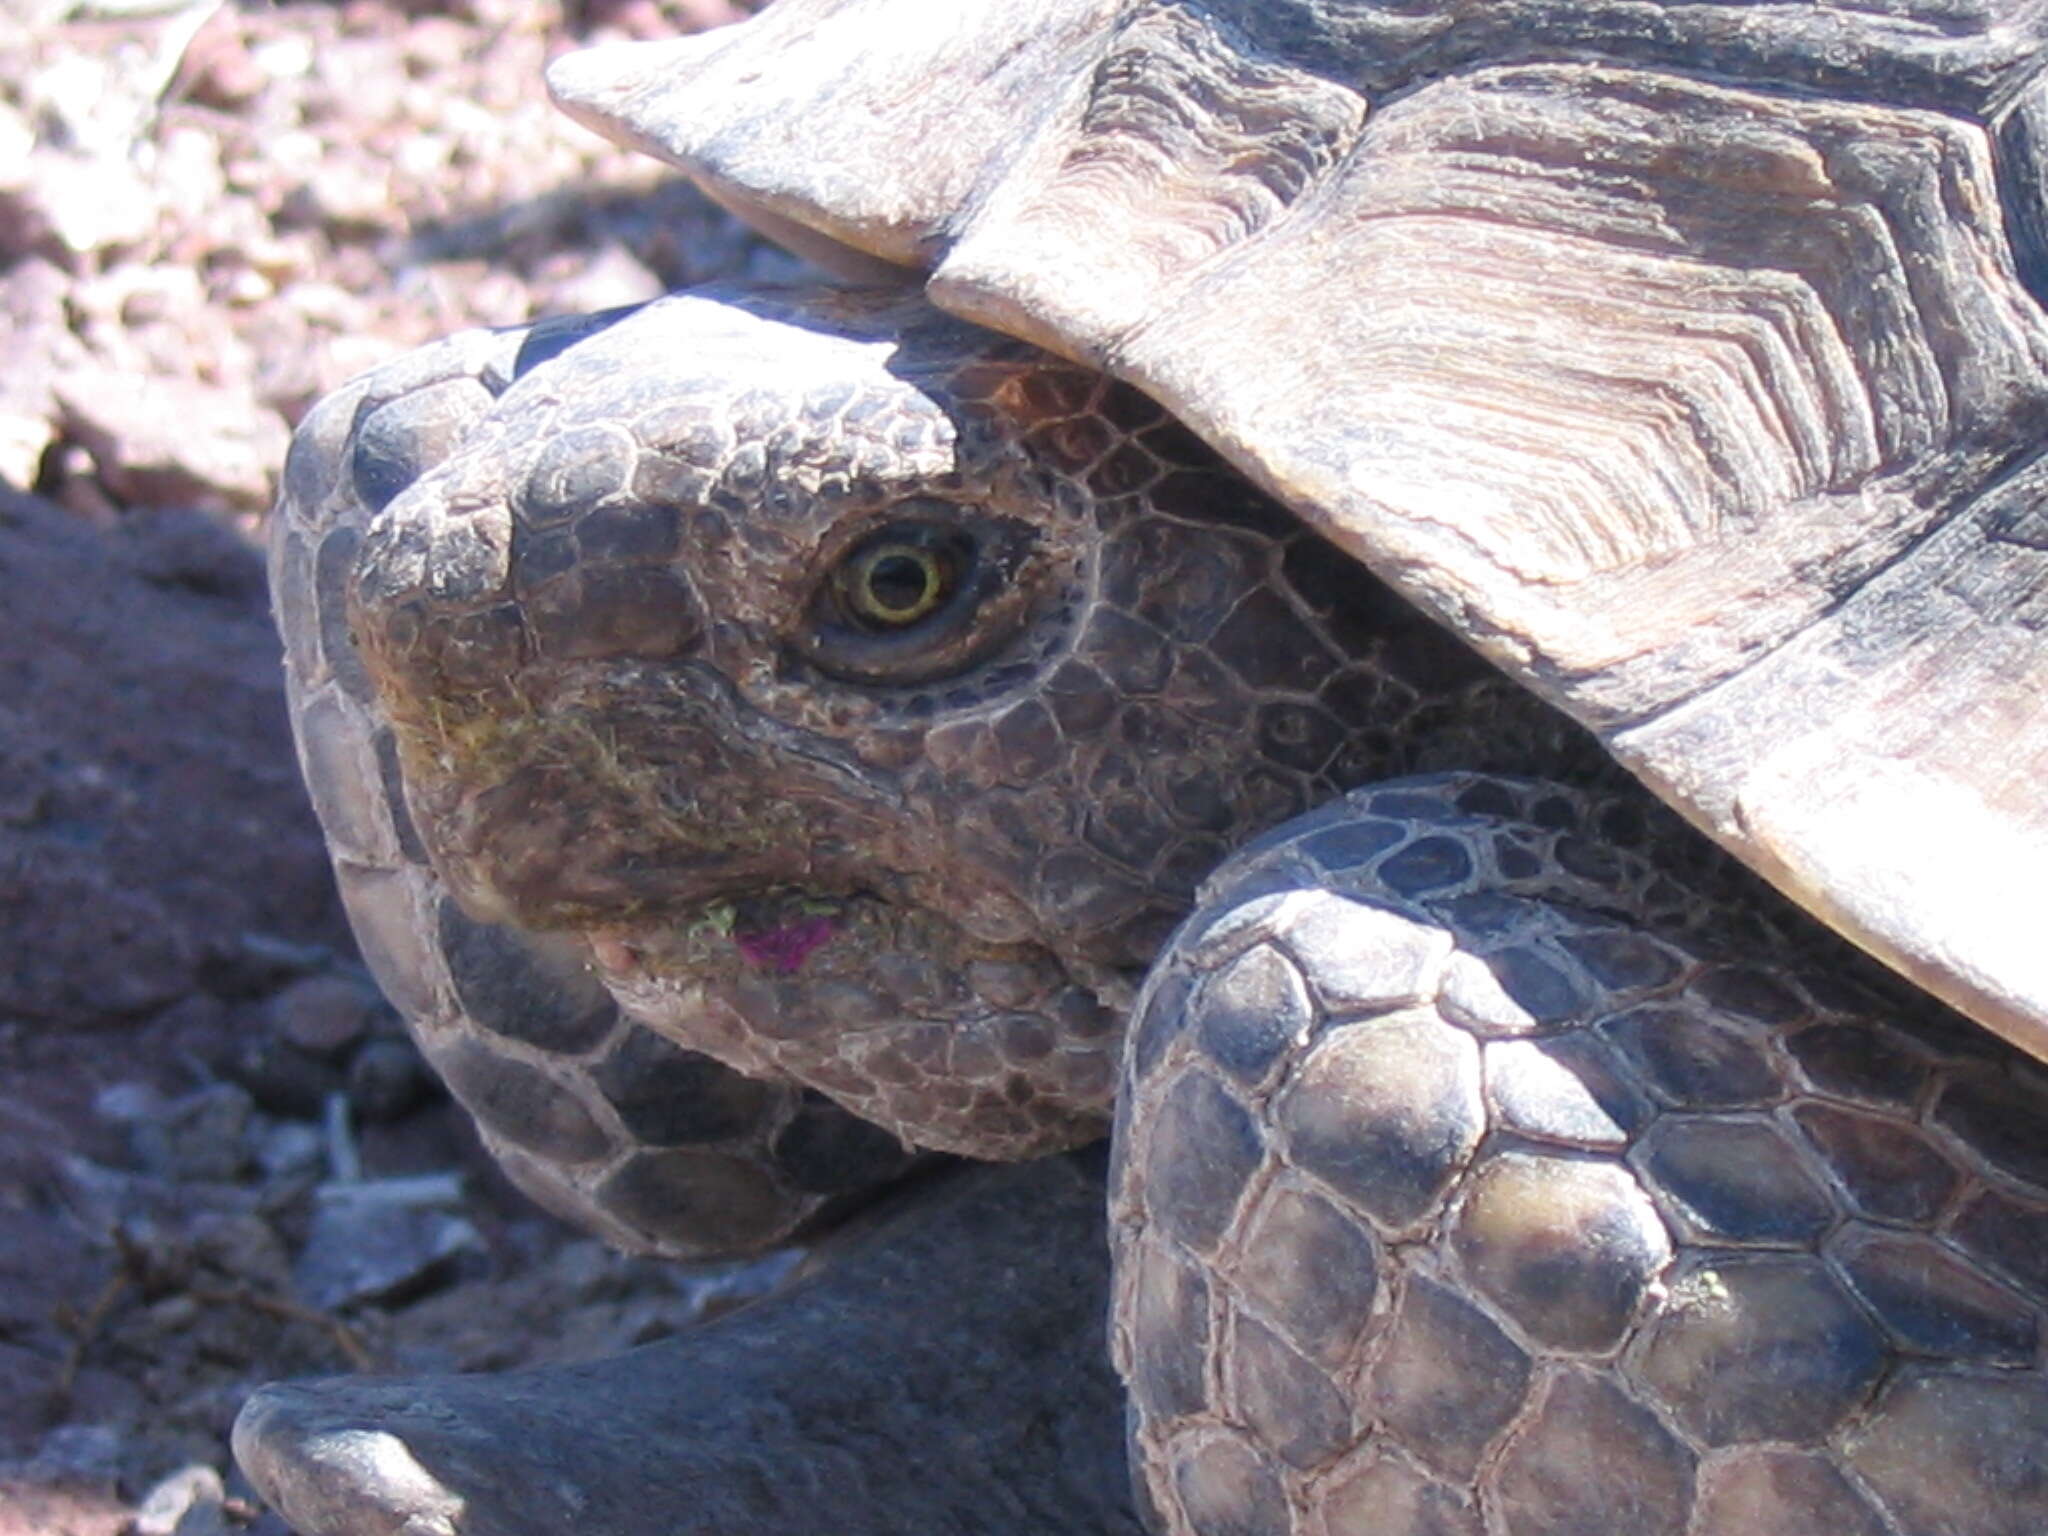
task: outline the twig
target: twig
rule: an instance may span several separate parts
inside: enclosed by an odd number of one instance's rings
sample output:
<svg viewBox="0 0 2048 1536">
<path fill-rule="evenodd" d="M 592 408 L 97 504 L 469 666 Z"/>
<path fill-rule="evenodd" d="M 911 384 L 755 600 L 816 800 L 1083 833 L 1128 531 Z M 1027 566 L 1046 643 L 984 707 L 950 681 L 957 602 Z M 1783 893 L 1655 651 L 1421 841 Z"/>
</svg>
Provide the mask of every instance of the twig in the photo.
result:
<svg viewBox="0 0 2048 1536">
<path fill-rule="evenodd" d="M 58 1307 L 55 1319 L 72 1337 L 50 1394 L 52 1411 L 60 1416 L 68 1412 L 86 1353 L 99 1336 L 116 1305 L 129 1290 L 147 1284 L 151 1270 L 149 1255 L 123 1228 L 115 1228 L 112 1235 L 119 1257 L 118 1266 L 81 1315 L 67 1305 Z M 376 1359 L 352 1327 L 335 1315 L 244 1284 L 216 1287 L 190 1283 L 173 1288 L 200 1305 L 245 1307 L 289 1322 L 304 1323 L 322 1330 L 354 1370 L 366 1372 L 375 1369 Z"/>
<path fill-rule="evenodd" d="M 54 1412 L 61 1417 L 68 1412 L 87 1349 L 97 1336 L 118 1300 L 136 1282 L 124 1250 L 121 1265 L 103 1285 L 83 1314 L 72 1314 L 68 1307 L 61 1309 L 57 1320 L 71 1332 L 72 1339 L 50 1393 Z"/>
<path fill-rule="evenodd" d="M 239 1305 L 289 1321 L 305 1323 L 323 1329 L 355 1370 L 367 1372 L 375 1368 L 374 1357 L 352 1328 L 341 1318 L 273 1294 L 242 1285 L 229 1288 L 189 1287 L 186 1293 L 201 1304 L 226 1306 Z"/>
</svg>

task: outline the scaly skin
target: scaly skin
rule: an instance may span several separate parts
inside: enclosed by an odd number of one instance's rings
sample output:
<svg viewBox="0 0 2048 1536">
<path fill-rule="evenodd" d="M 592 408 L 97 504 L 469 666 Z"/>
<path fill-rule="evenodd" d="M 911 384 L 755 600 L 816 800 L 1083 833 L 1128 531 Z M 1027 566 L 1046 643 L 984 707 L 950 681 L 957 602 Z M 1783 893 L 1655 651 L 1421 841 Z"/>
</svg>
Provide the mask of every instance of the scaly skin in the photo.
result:
<svg viewBox="0 0 2048 1536">
<path fill-rule="evenodd" d="M 1112 1192 L 1115 1357 L 1133 1397 L 1132 1456 L 1156 1529 L 1182 1536 L 1225 1529 L 1283 1536 L 1473 1536 L 1610 1529 L 1635 1536 L 2022 1535 L 2048 1519 L 2041 1446 L 2048 1415 L 2041 1318 L 2048 1301 L 2048 1165 L 2031 1130 L 2048 1111 L 2048 1086 L 2032 1064 L 1759 891 L 1738 905 L 1706 900 L 1612 835 L 1633 817 L 1629 801 L 1492 776 L 1444 775 L 1357 792 L 1229 862 L 1150 980 L 1127 1055 Z"/>
<path fill-rule="evenodd" d="M 1116 1115 L 1114 1358 L 1133 1394 L 1132 1448 L 1145 1517 L 1158 1531 L 1485 1536 L 1592 1529 L 1728 1536 L 1808 1530 L 2008 1536 L 2038 1528 L 2048 1173 L 2026 1130 L 2048 1121 L 2040 1072 L 1817 932 L 1620 776 L 1582 732 L 1510 686 L 1121 387 L 894 295 L 839 293 L 670 297 L 625 315 L 451 342 L 316 412 L 295 453 L 276 568 L 304 754 L 372 961 L 517 1178 L 612 1237 L 680 1254 L 746 1248 L 830 1219 L 924 1148 L 1013 1160 L 1088 1142 Z M 661 1448 L 670 1402 L 715 1397 L 716 1338 L 639 1365 L 589 1452 L 561 1427 L 568 1374 L 487 1412 L 469 1386 L 269 1399 L 247 1432 L 269 1486 L 320 1531 L 367 1530 L 418 1493 L 405 1479 L 327 1500 L 331 1426 L 387 1423 L 481 1509 L 526 1477 L 574 1502 L 606 1495 L 637 1444 L 665 1486 L 720 1475 L 740 1441 Z M 1070 1320 L 988 1344 L 1021 1375 L 1100 1347 Z M 930 1404 L 878 1392 L 860 1443 L 909 1449 L 932 1433 Z M 928 555 L 944 589 L 927 619 L 864 624 L 859 604 L 920 587 Z M 1020 1384 L 1014 1413 L 1089 1443 L 1099 1429 Z M 831 1305 L 785 1342 L 837 1358 Z M 925 1263 L 942 1294 L 979 1285 L 938 1252 Z M 464 1529 L 523 1531 L 520 1500 Z M 1007 1269 L 1021 1310 L 1053 1282 Z M 601 1529 L 640 1536 L 633 1506 Z"/>
</svg>

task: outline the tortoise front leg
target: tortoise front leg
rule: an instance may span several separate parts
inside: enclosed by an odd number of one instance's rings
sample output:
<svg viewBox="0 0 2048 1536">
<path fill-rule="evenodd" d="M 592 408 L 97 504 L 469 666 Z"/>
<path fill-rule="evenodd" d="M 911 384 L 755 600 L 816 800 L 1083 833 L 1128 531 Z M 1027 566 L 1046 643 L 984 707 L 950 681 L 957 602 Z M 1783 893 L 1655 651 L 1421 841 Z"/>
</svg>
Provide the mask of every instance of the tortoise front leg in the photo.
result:
<svg viewBox="0 0 2048 1536">
<path fill-rule="evenodd" d="M 1108 1277 L 1099 1158 L 1085 1153 L 1025 1165 L 949 1170 L 808 1282 L 753 1306 L 618 1358 L 497 1375 L 335 1380 L 265 1387 L 248 1402 L 235 1426 L 235 1455 L 258 1489 L 306 1536 L 891 1536 L 1137 1535 L 1118 1429 L 1121 1402 L 1102 1341 Z"/>
<path fill-rule="evenodd" d="M 1131 1038 L 1112 1178 L 1115 1359 L 1133 1395 L 1133 1457 L 1155 1529 L 1179 1536 L 1546 1536 L 1598 1531 L 1640 1536 L 2014 1536 L 2048 1529 L 2048 1387 L 2040 1326 L 2048 1279 L 2048 1075 L 1787 915 L 1783 934 L 1721 915 L 1759 909 L 1761 896 L 1725 905 L 1682 886 L 1602 834 L 1641 838 L 1640 813 L 1532 784 L 1451 775 L 1369 789 L 1289 825 L 1225 866 L 1153 975 Z"/>
</svg>

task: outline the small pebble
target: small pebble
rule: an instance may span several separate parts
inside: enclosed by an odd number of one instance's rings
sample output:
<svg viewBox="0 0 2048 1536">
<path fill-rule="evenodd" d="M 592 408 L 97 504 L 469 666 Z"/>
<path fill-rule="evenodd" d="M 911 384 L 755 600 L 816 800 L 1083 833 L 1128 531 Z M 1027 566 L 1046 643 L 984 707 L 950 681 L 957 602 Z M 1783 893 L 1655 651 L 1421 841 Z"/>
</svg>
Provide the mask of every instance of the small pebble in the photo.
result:
<svg viewBox="0 0 2048 1536">
<path fill-rule="evenodd" d="M 302 1121 L 288 1120 L 272 1124 L 257 1135 L 254 1151 L 255 1161 L 268 1180 L 276 1182 L 318 1175 L 324 1166 L 327 1142 L 319 1129 Z"/>
<path fill-rule="evenodd" d="M 281 1035 L 293 1045 L 315 1057 L 331 1061 L 341 1058 L 366 1036 L 381 999 L 365 984 L 333 974 L 307 977 L 284 988 L 271 999 L 269 1007 L 270 1020 Z"/>
<path fill-rule="evenodd" d="M 100 1119 L 112 1125 L 131 1126 L 162 1113 L 164 1099 L 156 1089 L 145 1083 L 128 1081 L 108 1085 L 94 1097 L 94 1111 Z"/>
<path fill-rule="evenodd" d="M 318 1116 L 328 1095 L 338 1090 L 343 1077 L 339 1068 L 268 1032 L 252 1034 L 241 1041 L 224 1071 L 248 1091 L 265 1111 L 282 1116 L 309 1119 Z"/>
<path fill-rule="evenodd" d="M 381 1180 L 320 1189 L 312 1226 L 295 1268 L 294 1283 L 300 1295 L 313 1306 L 330 1309 L 368 1302 L 396 1302 L 436 1289 L 454 1277 L 464 1256 L 481 1258 L 486 1249 L 478 1229 L 456 1212 L 463 1198 L 460 1178 L 452 1175 Z"/>
<path fill-rule="evenodd" d="M 195 1536 L 225 1530 L 224 1505 L 226 1496 L 223 1481 L 216 1469 L 203 1464 L 191 1464 L 171 1474 L 153 1485 L 138 1504 L 131 1528 L 132 1536 Z"/>
</svg>

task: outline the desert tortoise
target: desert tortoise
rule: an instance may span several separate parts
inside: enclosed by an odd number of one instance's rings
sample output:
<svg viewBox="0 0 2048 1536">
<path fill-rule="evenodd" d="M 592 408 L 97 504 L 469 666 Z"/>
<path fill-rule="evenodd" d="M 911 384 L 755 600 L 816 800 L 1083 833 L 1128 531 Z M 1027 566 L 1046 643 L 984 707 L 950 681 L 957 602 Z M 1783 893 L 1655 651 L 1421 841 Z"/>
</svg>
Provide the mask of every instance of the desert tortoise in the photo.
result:
<svg viewBox="0 0 2048 1536">
<path fill-rule="evenodd" d="M 551 82 L 570 111 L 662 154 L 781 238 L 869 276 L 926 274 L 923 288 L 677 294 L 636 310 L 452 340 L 344 390 L 302 426 L 285 481 L 274 569 L 303 755 L 371 961 L 519 1181 L 618 1240 L 685 1255 L 763 1244 L 831 1218 L 927 1150 L 1018 1160 L 1090 1141 L 1111 1118 L 1112 1329 L 1142 1520 L 1171 1533 L 2030 1532 L 2047 1527 L 2048 953 L 2027 874 L 2048 850 L 2048 470 L 2040 15 L 2015 6 L 983 4 L 786 0 L 730 33 L 571 57 Z M 550 1509 L 593 1497 L 563 1442 L 606 1418 L 588 1375 L 546 1429 L 476 1461 Z M 320 1480 L 278 1448 L 276 1398 L 252 1411 L 244 1448 L 286 1500 Z M 684 1526 L 672 1504 L 589 1529 L 802 1529 L 767 1493 L 745 1514 Z M 1773 898 L 1634 781 L 1898 972 L 1884 973 Z"/>
</svg>

